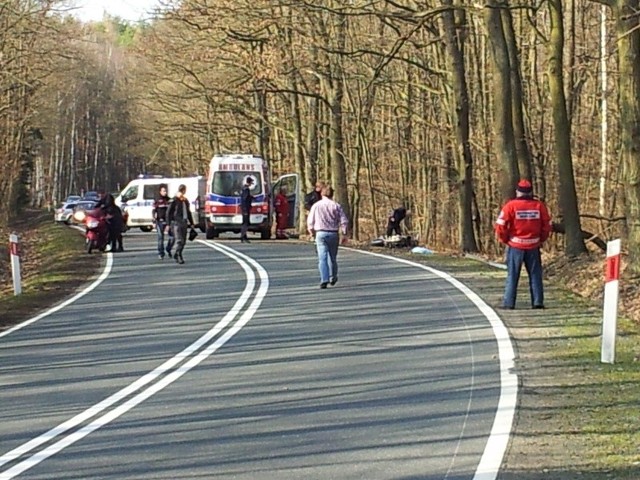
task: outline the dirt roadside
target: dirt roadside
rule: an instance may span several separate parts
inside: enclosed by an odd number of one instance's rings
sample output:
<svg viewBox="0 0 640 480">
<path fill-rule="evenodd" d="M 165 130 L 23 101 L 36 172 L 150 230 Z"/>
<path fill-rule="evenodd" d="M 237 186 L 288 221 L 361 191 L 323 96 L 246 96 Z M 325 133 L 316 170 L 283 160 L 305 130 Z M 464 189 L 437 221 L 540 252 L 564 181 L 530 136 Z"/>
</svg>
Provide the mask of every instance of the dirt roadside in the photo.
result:
<svg viewBox="0 0 640 480">
<path fill-rule="evenodd" d="M 616 366 L 604 366 L 599 363 L 599 344 L 601 309 L 597 291 L 602 279 L 601 258 L 595 257 L 573 263 L 549 261 L 547 266 L 548 276 L 545 282 L 547 310 L 531 310 L 525 307 L 528 303 L 526 277 L 522 279 L 518 297 L 521 307 L 513 311 L 497 311 L 510 331 L 517 357 L 516 366 L 520 384 L 517 414 L 510 443 L 498 479 L 503 480 L 623 480 L 640 479 L 640 433 L 637 425 L 640 418 L 640 352 L 637 322 L 621 322 Z M 33 284 L 18 303 L 9 295 L 8 252 L 4 241 L 0 251 L 0 327 L 26 320 L 45 308 L 61 301 L 94 278 L 101 265 L 100 255 L 82 255 L 82 236 L 67 228 L 52 225 L 48 215 L 12 226 L 22 237 L 24 254 L 31 259 L 25 263 L 25 279 Z M 383 253 L 401 256 L 449 273 L 470 287 L 493 307 L 500 303 L 506 273 L 479 261 L 453 256 L 431 255 L 414 255 L 405 251 L 384 249 Z M 633 313 L 636 300 L 640 298 L 631 288 L 625 288 L 627 311 Z M 566 289 L 580 290 L 575 285 L 581 286 L 586 299 Z M 49 276 L 49 281 L 36 281 L 44 272 Z M 2 238 L 9 238 L 6 230 L 0 232 Z"/>
</svg>

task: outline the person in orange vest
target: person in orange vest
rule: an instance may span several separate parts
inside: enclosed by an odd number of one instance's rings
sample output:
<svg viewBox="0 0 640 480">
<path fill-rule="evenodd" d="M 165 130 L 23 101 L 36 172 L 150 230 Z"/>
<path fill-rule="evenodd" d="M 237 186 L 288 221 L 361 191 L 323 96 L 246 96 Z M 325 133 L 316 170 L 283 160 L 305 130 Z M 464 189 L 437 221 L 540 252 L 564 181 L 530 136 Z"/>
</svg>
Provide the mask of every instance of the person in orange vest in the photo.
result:
<svg viewBox="0 0 640 480">
<path fill-rule="evenodd" d="M 288 228 L 289 210 L 289 206 L 286 187 L 282 186 L 280 189 L 274 200 L 274 207 L 276 215 L 276 239 L 287 239 L 286 230 Z"/>
<path fill-rule="evenodd" d="M 507 245 L 507 276 L 502 306 L 505 309 L 514 309 L 516 304 L 516 295 L 521 270 L 523 262 L 528 273 L 532 308 L 537 309 L 544 308 L 544 295 L 542 277 L 542 266 L 540 250 L 541 245 L 547 240 L 552 230 L 550 215 L 546 206 L 542 201 L 534 198 L 532 184 L 527 180 L 520 180 L 516 189 L 516 198 L 506 202 L 501 211 L 495 224 L 495 231 L 498 238 L 503 244 Z"/>
</svg>

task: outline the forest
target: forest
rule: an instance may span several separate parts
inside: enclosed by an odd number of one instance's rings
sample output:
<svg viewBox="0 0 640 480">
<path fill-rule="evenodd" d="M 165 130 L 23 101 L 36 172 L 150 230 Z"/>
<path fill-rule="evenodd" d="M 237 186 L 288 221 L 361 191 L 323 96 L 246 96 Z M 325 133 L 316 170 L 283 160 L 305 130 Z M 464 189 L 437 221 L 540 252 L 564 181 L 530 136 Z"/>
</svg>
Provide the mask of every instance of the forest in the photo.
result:
<svg viewBox="0 0 640 480">
<path fill-rule="evenodd" d="M 640 277 L 640 0 L 484 0 L 163 0 L 151 20 L 135 24 L 111 17 L 87 24 L 72 17 L 67 2 L 56 0 L 5 0 L 0 3 L 0 200 L 3 205 L 0 222 L 8 223 L 25 208 L 51 208 L 72 193 L 100 188 L 115 192 L 138 174 L 186 175 L 204 172 L 214 153 L 255 153 L 269 160 L 274 175 L 298 172 L 305 192 L 319 179 L 331 183 L 351 220 L 354 238 L 365 241 L 382 233 L 390 210 L 402 204 L 413 210 L 410 227 L 421 243 L 436 248 L 497 254 L 501 249 L 493 234 L 493 224 L 503 202 L 513 195 L 518 178 L 531 179 L 535 194 L 547 202 L 555 224 L 554 249 L 571 258 L 599 248 L 609 239 L 622 237 L 628 277 Z"/>
</svg>

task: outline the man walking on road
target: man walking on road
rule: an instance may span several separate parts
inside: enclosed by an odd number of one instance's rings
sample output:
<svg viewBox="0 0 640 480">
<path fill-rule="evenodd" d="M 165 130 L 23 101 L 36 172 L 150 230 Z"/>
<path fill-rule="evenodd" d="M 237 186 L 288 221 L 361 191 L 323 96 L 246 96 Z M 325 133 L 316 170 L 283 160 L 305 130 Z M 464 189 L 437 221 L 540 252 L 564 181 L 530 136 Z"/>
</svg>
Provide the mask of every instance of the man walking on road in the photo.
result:
<svg viewBox="0 0 640 480">
<path fill-rule="evenodd" d="M 326 289 L 328 284 L 335 285 L 338 280 L 338 270 L 337 257 L 340 229 L 343 235 L 343 243 L 345 243 L 348 225 L 348 220 L 341 206 L 333 200 L 333 188 L 329 186 L 324 186 L 321 191 L 322 199 L 312 205 L 307 220 L 307 224 L 310 234 L 315 237 L 318 257 L 318 265 L 320 276 L 320 289 Z"/>
<path fill-rule="evenodd" d="M 518 184 L 516 190 L 516 198 L 509 201 L 504 205 L 495 224 L 495 229 L 498 239 L 507 246 L 507 276 L 502 308 L 509 309 L 515 309 L 517 289 L 521 270 L 523 262 L 528 273 L 532 308 L 537 309 L 544 309 L 544 299 L 540 247 L 547 239 L 551 232 L 551 219 L 546 206 L 542 201 L 533 198 L 532 184 L 527 180 L 521 180 Z"/>
<path fill-rule="evenodd" d="M 167 218 L 167 211 L 170 203 L 170 199 L 167 194 L 167 185 L 161 184 L 159 188 L 159 193 L 155 200 L 153 205 L 152 216 L 157 232 L 157 245 L 159 258 L 163 259 L 165 255 L 165 245 L 164 241 L 165 231 L 168 225 Z M 166 246 L 166 252 L 170 258 L 173 245 L 173 236 L 169 231 Z"/>
<path fill-rule="evenodd" d="M 186 186 L 181 184 L 176 195 L 170 205 L 167 212 L 167 219 L 170 223 L 173 230 L 173 234 L 175 243 L 175 253 L 174 258 L 177 263 L 181 264 L 185 264 L 182 254 L 186 241 L 187 231 L 188 227 L 194 228 L 194 224 L 190 208 L 190 201 L 185 197 L 186 190 Z"/>
</svg>

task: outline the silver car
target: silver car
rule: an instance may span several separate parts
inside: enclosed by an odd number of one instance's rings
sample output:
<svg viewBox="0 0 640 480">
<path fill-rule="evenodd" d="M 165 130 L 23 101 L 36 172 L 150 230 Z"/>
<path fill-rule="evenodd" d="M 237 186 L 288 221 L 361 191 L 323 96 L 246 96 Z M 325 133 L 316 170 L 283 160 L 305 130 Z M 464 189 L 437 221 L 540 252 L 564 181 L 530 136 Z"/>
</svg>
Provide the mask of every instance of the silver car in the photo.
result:
<svg viewBox="0 0 640 480">
<path fill-rule="evenodd" d="M 78 204 L 75 202 L 64 202 L 55 210 L 54 217 L 54 221 L 63 223 L 67 224 L 71 224 L 71 218 L 74 212 L 74 207 Z"/>
</svg>

